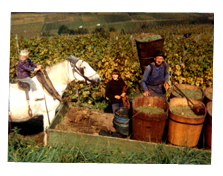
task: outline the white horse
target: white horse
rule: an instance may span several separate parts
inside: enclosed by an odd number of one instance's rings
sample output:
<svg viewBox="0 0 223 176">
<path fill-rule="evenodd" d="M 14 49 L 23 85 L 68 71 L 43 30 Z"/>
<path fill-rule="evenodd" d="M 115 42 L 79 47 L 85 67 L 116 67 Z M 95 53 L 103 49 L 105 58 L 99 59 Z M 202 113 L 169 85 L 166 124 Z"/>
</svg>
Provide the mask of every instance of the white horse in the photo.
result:
<svg viewBox="0 0 223 176">
<path fill-rule="evenodd" d="M 47 140 L 45 133 L 46 128 L 49 126 L 49 122 L 51 123 L 55 116 L 55 112 L 60 103 L 57 99 L 53 99 L 46 91 L 42 89 L 42 87 L 35 76 L 32 79 L 36 84 L 39 94 L 45 95 L 45 101 L 44 100 L 35 101 L 32 92 L 29 91 L 30 107 L 32 111 L 33 117 L 30 117 L 28 113 L 28 108 L 26 99 L 25 92 L 18 89 L 17 84 L 10 84 L 10 88 L 9 93 L 10 96 L 9 101 L 9 113 L 12 122 L 21 122 L 26 121 L 35 116 L 43 115 L 44 140 L 45 145 Z M 82 81 L 86 81 L 89 85 L 89 83 L 94 84 L 99 84 L 101 80 L 100 76 L 90 67 L 88 63 L 73 56 L 64 61 L 54 65 L 50 66 L 45 69 L 54 87 L 61 97 L 65 90 L 68 84 L 75 79 Z M 47 115 L 46 106 L 47 105 L 49 120 Z M 45 107 L 45 102 L 46 100 L 46 105 Z"/>
</svg>

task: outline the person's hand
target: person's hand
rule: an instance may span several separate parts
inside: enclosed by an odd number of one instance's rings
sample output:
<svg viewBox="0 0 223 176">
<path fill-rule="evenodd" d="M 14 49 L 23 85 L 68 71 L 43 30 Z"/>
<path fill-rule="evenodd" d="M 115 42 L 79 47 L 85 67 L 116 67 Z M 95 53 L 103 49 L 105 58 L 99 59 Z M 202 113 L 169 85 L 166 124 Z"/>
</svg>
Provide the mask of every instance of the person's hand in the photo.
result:
<svg viewBox="0 0 223 176">
<path fill-rule="evenodd" d="M 40 67 L 36 67 L 34 71 L 37 71 L 41 69 Z"/>
<path fill-rule="evenodd" d="M 163 85 L 166 91 L 169 87 L 169 86 L 167 82 L 165 81 Z"/>
<path fill-rule="evenodd" d="M 118 95 L 113 96 L 117 99 L 120 99 L 122 97 Z"/>
<path fill-rule="evenodd" d="M 42 65 L 36 65 L 38 66 L 36 67 L 41 69 L 42 67 Z"/>
<path fill-rule="evenodd" d="M 122 97 L 123 97 L 127 94 L 125 92 L 120 95 Z"/>
<path fill-rule="evenodd" d="M 143 95 L 144 96 L 146 97 L 150 95 L 149 91 L 148 90 L 144 92 Z"/>
</svg>

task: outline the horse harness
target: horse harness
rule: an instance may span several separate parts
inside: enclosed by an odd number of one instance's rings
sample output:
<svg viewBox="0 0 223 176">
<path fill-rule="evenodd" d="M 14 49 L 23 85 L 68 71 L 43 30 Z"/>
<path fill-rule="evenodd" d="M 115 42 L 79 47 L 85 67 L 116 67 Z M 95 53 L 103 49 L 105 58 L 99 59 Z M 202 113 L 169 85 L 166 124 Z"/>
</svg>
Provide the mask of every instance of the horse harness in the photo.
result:
<svg viewBox="0 0 223 176">
<path fill-rule="evenodd" d="M 29 100 L 29 96 L 28 91 L 30 91 L 30 85 L 27 83 L 22 82 L 18 80 L 17 83 L 18 88 L 23 91 L 25 91 L 25 94 L 27 102 L 28 108 L 28 113 L 31 118 L 32 116 L 32 111 L 30 107 Z"/>
<path fill-rule="evenodd" d="M 48 76 L 47 72 L 43 69 L 42 69 L 38 71 L 37 70 L 36 77 L 38 81 L 39 81 L 42 86 L 42 88 L 46 90 L 54 99 L 54 100 L 56 99 L 60 101 L 61 102 L 62 100 L 60 96 L 56 90 L 55 89 L 49 77 Z M 30 85 L 27 83 L 22 82 L 18 80 L 17 83 L 19 89 L 26 92 L 25 93 L 25 94 L 28 106 L 28 113 L 31 118 L 32 116 L 32 111 L 30 107 L 29 100 L 29 96 L 28 91 L 30 91 Z"/>
<path fill-rule="evenodd" d="M 56 99 L 61 102 L 62 100 L 60 96 L 56 90 L 55 89 L 46 71 L 44 70 L 46 69 L 41 69 L 41 70 L 37 72 L 36 77 L 37 79 L 41 84 L 44 89 L 48 91 L 47 92 L 54 98 L 54 100 Z"/>
<path fill-rule="evenodd" d="M 94 76 L 97 75 L 97 71 L 96 73 L 92 75 L 87 77 L 84 75 L 84 71 L 83 68 L 78 68 L 76 65 L 76 63 L 80 60 L 78 60 L 75 62 L 74 62 L 71 60 L 70 60 L 69 56 L 68 59 L 69 59 L 72 69 L 73 67 L 73 75 L 75 78 L 74 73 L 75 71 L 77 73 L 85 79 L 85 82 L 89 81 L 90 82 L 94 85 L 95 84 L 92 80 L 88 79 Z M 69 67 L 68 68 L 69 70 Z"/>
<path fill-rule="evenodd" d="M 55 89 L 45 69 L 40 69 L 42 70 L 37 71 L 36 76 L 37 79 L 45 90 L 55 99 L 59 100 L 61 102 L 62 100 L 60 96 L 56 90 Z M 18 80 L 17 83 L 19 89 L 26 92 L 25 93 L 25 94 L 28 106 L 28 113 L 31 118 L 32 116 L 32 111 L 30 107 L 29 100 L 29 96 L 28 91 L 30 91 L 30 85 L 27 83 L 22 82 Z M 79 69 L 76 65 L 77 61 L 75 62 L 73 62 L 68 58 L 73 69 L 73 77 L 74 75 L 74 71 L 75 71 L 81 76 L 85 79 L 85 82 L 88 81 L 94 84 L 93 80 L 88 79 L 96 75 L 97 73 L 94 74 L 90 76 L 86 77 L 84 74 L 83 68 Z M 68 68 L 69 70 L 69 67 Z"/>
</svg>

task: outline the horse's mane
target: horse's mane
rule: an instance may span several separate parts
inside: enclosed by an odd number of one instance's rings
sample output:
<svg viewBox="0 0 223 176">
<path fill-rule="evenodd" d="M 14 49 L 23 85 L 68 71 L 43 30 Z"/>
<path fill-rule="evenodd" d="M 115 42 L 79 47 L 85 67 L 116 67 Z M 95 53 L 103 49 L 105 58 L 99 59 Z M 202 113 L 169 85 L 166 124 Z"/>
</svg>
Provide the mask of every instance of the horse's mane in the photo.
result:
<svg viewBox="0 0 223 176">
<path fill-rule="evenodd" d="M 69 61 L 67 60 L 65 60 L 61 62 L 51 66 L 46 67 L 46 69 L 45 69 L 48 74 L 49 78 L 50 78 L 52 83 L 55 84 L 59 83 L 66 84 L 69 82 L 68 63 Z"/>
</svg>

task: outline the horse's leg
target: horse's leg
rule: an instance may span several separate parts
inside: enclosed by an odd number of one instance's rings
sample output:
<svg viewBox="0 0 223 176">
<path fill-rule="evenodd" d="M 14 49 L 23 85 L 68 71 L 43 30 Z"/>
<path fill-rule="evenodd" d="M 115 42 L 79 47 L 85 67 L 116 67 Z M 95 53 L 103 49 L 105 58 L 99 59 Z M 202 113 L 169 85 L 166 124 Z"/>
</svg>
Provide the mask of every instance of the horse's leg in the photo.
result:
<svg viewBox="0 0 223 176">
<path fill-rule="evenodd" d="M 52 122 L 52 120 L 55 114 L 55 111 L 50 111 L 50 113 L 49 111 L 47 116 L 47 113 L 45 113 L 43 115 L 43 121 L 44 135 L 44 140 L 43 141 L 44 145 L 47 145 L 47 131 L 46 131 L 49 126 Z M 48 116 L 49 114 L 50 123 L 49 125 L 49 123 Z"/>
</svg>

